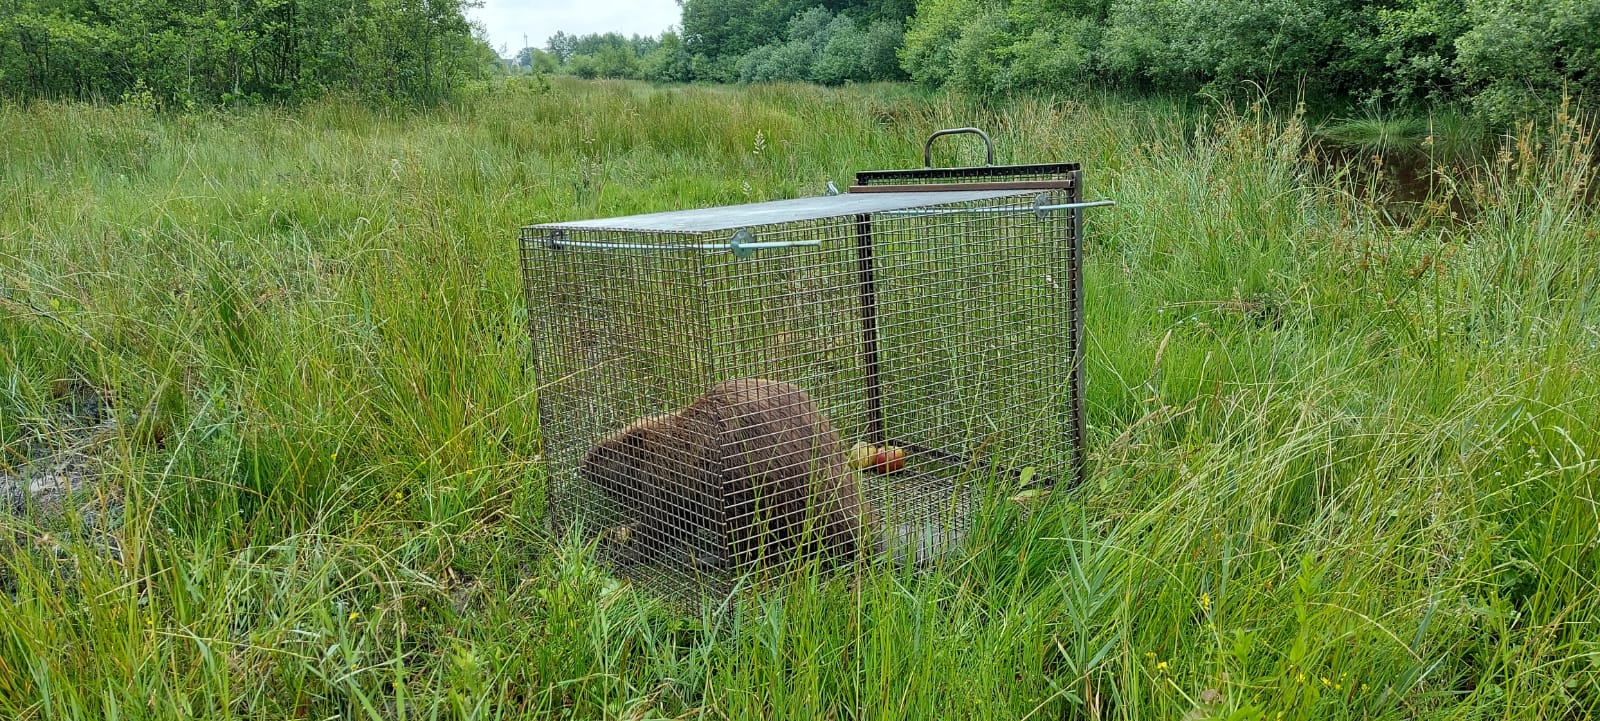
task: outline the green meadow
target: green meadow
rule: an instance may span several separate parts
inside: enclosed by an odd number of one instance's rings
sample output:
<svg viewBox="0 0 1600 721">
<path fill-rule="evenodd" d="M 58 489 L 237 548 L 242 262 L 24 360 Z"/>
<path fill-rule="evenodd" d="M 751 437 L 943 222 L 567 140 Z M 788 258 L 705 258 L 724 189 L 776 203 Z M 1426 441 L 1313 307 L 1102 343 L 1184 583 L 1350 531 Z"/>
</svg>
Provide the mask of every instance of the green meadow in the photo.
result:
<svg viewBox="0 0 1600 721">
<path fill-rule="evenodd" d="M 654 87 L 634 82 L 512 79 L 478 87 L 446 107 L 402 113 L 334 99 L 297 107 L 163 114 L 137 104 L 0 104 L 0 717 L 20 719 L 651 719 L 1587 719 L 1600 709 L 1600 221 L 1594 205 L 1594 118 L 1564 106 L 1478 143 L 1419 126 L 1328 132 L 1292 108 L 1108 97 L 1014 99 L 997 108 L 899 86 Z M 803 575 L 779 591 L 687 610 L 608 574 L 580 538 L 549 537 L 517 234 L 523 224 L 819 194 L 863 169 L 915 167 L 931 130 L 971 124 L 991 131 L 1001 162 L 1081 161 L 1087 196 L 1119 203 L 1089 212 L 1086 299 L 1091 479 L 1084 487 L 982 517 L 961 554 L 922 572 L 890 567 Z M 981 151 L 957 138 L 934 154 L 940 165 L 979 163 Z"/>
</svg>

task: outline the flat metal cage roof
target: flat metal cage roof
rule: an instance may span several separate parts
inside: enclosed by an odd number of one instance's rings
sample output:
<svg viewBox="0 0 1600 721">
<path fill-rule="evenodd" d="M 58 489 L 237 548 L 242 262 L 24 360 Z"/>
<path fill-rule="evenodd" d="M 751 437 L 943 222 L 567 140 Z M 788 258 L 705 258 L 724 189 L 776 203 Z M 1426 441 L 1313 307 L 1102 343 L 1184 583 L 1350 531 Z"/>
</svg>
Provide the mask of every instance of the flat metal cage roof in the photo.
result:
<svg viewBox="0 0 1600 721">
<path fill-rule="evenodd" d="M 816 220 L 852 215 L 905 210 L 931 206 L 1040 194 L 1042 190 L 1013 188 L 998 190 L 962 190 L 855 193 L 772 201 L 680 211 L 660 212 L 604 219 L 551 223 L 525 226 L 524 230 L 622 231 L 693 234 L 732 230 L 756 226 Z"/>
</svg>

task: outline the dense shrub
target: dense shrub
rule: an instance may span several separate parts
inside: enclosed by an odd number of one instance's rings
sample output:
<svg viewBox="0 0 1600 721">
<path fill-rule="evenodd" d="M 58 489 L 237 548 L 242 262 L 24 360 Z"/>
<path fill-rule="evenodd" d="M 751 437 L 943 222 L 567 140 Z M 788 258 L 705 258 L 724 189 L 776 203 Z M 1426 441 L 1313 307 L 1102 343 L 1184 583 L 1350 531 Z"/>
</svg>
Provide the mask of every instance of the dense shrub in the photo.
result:
<svg viewBox="0 0 1600 721">
<path fill-rule="evenodd" d="M 1457 64 L 1464 79 L 1475 91 L 1473 102 L 1485 114 L 1501 120 L 1530 110 L 1564 90 L 1588 96 L 1600 91 L 1600 4 L 1590 0 L 1471 0 L 1467 3 L 1472 27 L 1456 38 Z"/>
<path fill-rule="evenodd" d="M 0 3 L 0 97 L 134 99 L 163 108 L 241 102 L 297 102 L 333 90 L 369 98 L 427 103 L 452 95 L 463 81 L 502 71 L 648 80 L 659 83 L 808 81 L 827 85 L 904 79 L 979 95 L 1078 91 L 1087 84 L 1208 95 L 1293 95 L 1374 116 L 1463 101 L 1495 123 L 1525 114 L 1567 93 L 1582 98 L 1600 92 L 1600 1 L 1581 0 L 682 0 L 682 27 L 656 36 L 554 33 L 543 48 L 524 48 L 511 61 L 502 61 L 464 18 L 464 0 L 358 0 L 335 6 L 324 0 L 195 0 L 16 0 Z"/>
<path fill-rule="evenodd" d="M 486 42 L 474 36 L 459 0 L 353 0 L 334 4 L 323 0 L 256 0 L 181 2 L 174 0 L 17 0 L 0 4 L 0 97 L 114 99 L 139 96 L 161 105 L 189 106 L 217 102 L 301 100 L 335 90 L 370 97 L 427 102 L 448 96 L 465 80 L 490 73 L 499 61 Z"/>
<path fill-rule="evenodd" d="M 668 31 L 661 36 L 658 46 L 643 59 L 643 78 L 655 82 L 688 82 L 692 77 L 692 59 L 680 36 L 676 32 Z"/>
<path fill-rule="evenodd" d="M 894 48 L 899 45 L 902 32 L 898 23 L 884 20 L 874 21 L 865 28 L 850 16 L 834 14 L 822 7 L 814 7 L 796 15 L 789 21 L 783 40 L 754 48 L 735 62 L 736 78 L 742 82 L 807 81 L 828 85 L 856 82 L 900 79 L 904 77 L 894 59 Z"/>
<path fill-rule="evenodd" d="M 1600 3 L 1585 0 L 1197 0 L 923 0 L 906 31 L 900 55 L 904 69 L 919 83 L 978 92 L 1070 89 L 1088 81 L 1185 92 L 1302 94 L 1372 106 L 1400 108 L 1469 98 L 1486 115 L 1502 119 L 1548 102 L 1565 89 L 1581 95 L 1600 91 Z"/>
<path fill-rule="evenodd" d="M 666 83 L 807 81 L 826 84 L 903 79 L 972 93 L 1071 92 L 1089 84 L 1211 95 L 1294 94 L 1379 114 L 1465 100 L 1490 120 L 1505 121 L 1568 93 L 1582 97 L 1600 91 L 1600 3 L 1585 0 L 912 0 L 684 0 L 683 30 L 648 36 L 554 34 L 544 49 L 524 48 L 510 65 L 531 73 L 561 72 L 587 78 L 634 78 Z M 441 97 L 462 77 L 492 68 L 495 59 L 460 17 L 460 4 L 386 4 L 365 16 L 333 13 L 309 0 L 253 0 L 258 4 L 181 13 L 157 0 L 45 7 L 40 0 L 0 8 L 0 92 L 10 96 L 151 97 L 155 102 L 302 98 L 334 86 L 369 95 L 410 98 Z M 285 37 L 284 18 L 316 28 Z"/>
</svg>

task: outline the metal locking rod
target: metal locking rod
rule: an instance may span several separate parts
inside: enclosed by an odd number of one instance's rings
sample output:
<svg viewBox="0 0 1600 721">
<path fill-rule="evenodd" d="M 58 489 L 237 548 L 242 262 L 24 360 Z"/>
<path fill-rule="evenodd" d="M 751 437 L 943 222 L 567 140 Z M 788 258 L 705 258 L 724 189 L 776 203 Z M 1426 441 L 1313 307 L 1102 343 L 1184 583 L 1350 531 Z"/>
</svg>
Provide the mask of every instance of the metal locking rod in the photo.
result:
<svg viewBox="0 0 1600 721">
<path fill-rule="evenodd" d="M 688 250 L 714 252 L 731 251 L 737 256 L 743 258 L 749 257 L 756 250 L 798 247 L 819 247 L 823 241 L 819 239 L 792 241 L 753 241 L 754 236 L 747 230 L 741 229 L 733 234 L 727 242 L 685 244 L 659 244 L 613 243 L 586 241 L 567 241 L 554 233 L 548 240 L 549 246 L 554 249 L 569 248 L 585 248 L 609 250 L 630 250 L 679 251 Z"/>
</svg>

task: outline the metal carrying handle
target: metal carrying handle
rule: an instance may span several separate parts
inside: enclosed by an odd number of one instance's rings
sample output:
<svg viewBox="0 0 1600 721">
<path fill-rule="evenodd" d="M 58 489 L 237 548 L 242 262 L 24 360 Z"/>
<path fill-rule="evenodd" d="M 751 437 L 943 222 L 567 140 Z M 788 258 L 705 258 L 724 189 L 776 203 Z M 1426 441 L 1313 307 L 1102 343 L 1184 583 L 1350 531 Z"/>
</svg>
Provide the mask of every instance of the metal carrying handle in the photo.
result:
<svg viewBox="0 0 1600 721">
<path fill-rule="evenodd" d="M 983 139 L 986 149 L 986 165 L 991 166 L 995 165 L 995 156 L 993 143 L 989 136 L 983 130 L 973 127 L 964 127 L 936 131 L 925 141 L 924 156 L 925 168 L 932 168 L 931 159 L 931 148 L 934 140 L 942 136 L 961 134 L 975 134 Z"/>
</svg>

